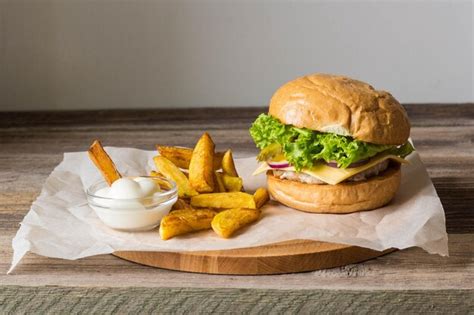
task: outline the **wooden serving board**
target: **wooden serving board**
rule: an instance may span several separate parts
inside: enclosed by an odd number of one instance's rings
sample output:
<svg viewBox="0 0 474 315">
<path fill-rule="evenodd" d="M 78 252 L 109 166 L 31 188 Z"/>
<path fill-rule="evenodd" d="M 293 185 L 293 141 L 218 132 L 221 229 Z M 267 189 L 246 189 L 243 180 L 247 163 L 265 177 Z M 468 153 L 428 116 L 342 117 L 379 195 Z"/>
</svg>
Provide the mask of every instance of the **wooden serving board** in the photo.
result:
<svg viewBox="0 0 474 315">
<path fill-rule="evenodd" d="M 294 240 L 257 247 L 228 250 L 181 252 L 165 252 L 123 251 L 115 252 L 114 255 L 124 259 L 141 264 L 156 267 L 181 271 L 215 274 L 256 275 L 292 273 L 317 270 L 347 265 L 371 259 L 393 251 L 393 248 L 382 252 L 359 247 L 330 243 L 306 240 Z"/>
</svg>

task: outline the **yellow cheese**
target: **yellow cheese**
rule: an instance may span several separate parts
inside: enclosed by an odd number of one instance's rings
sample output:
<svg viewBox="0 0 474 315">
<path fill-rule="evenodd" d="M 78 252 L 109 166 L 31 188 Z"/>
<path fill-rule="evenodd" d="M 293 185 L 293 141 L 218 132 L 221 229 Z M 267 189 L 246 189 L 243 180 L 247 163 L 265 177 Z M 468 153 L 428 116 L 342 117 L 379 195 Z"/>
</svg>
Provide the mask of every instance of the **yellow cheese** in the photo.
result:
<svg viewBox="0 0 474 315">
<path fill-rule="evenodd" d="M 379 155 L 374 157 L 367 163 L 361 166 L 352 168 L 346 168 L 346 169 L 330 167 L 323 163 L 318 163 L 314 165 L 312 169 L 303 169 L 299 172 L 309 175 L 329 184 L 334 185 L 339 183 L 380 163 L 388 159 L 394 160 L 400 163 L 408 163 L 408 161 L 400 157 L 393 155 Z M 256 175 L 267 171 L 268 170 L 274 170 L 266 162 L 262 162 L 253 175 Z M 285 167 L 277 170 L 286 171 L 291 171 L 296 172 L 295 167 Z"/>
</svg>

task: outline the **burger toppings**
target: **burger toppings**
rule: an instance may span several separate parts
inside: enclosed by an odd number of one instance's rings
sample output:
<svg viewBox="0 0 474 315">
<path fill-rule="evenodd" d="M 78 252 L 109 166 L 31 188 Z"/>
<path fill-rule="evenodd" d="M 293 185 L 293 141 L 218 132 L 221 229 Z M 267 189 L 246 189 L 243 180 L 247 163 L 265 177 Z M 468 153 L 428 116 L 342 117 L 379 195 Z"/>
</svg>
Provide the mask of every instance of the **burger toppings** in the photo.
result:
<svg viewBox="0 0 474 315">
<path fill-rule="evenodd" d="M 291 171 L 273 170 L 273 175 L 278 178 L 283 179 L 291 180 L 309 184 L 318 184 L 316 185 L 326 184 L 326 183 L 319 179 L 304 173 L 299 172 Z"/>
<path fill-rule="evenodd" d="M 332 166 L 337 166 L 337 170 L 344 170 L 348 168 L 357 169 L 367 160 L 372 158 L 377 155 L 390 156 L 401 158 L 405 157 L 414 150 L 411 144 L 408 142 L 401 146 L 387 145 L 381 145 L 360 141 L 348 136 L 339 135 L 332 133 L 323 133 L 304 128 L 298 128 L 291 125 L 282 124 L 279 120 L 267 114 L 261 114 L 252 125 L 250 129 L 250 133 L 258 148 L 262 150 L 257 158 L 261 161 L 276 161 L 275 158 L 286 161 L 297 171 L 308 170 L 313 170 L 315 166 L 319 165 L 323 162 Z"/>
<path fill-rule="evenodd" d="M 362 160 L 352 163 L 351 164 L 346 167 L 348 168 L 352 168 L 360 166 L 366 164 L 369 160 L 370 159 L 365 159 L 363 160 Z M 335 161 L 330 161 L 325 164 L 331 167 L 337 168 L 339 167 L 337 162 Z"/>
<path fill-rule="evenodd" d="M 379 163 L 372 167 L 360 173 L 358 173 L 347 179 L 347 181 L 362 181 L 374 176 L 378 175 L 387 169 L 389 165 L 389 160 L 384 160 L 383 162 Z"/>
<path fill-rule="evenodd" d="M 276 162 L 270 161 L 268 163 L 269 167 L 273 168 L 274 169 L 279 169 L 288 167 L 291 165 L 286 161 L 280 162 Z"/>
<path fill-rule="evenodd" d="M 317 178 L 307 174 L 300 172 L 289 171 L 277 170 L 273 170 L 273 175 L 278 178 L 292 180 L 310 184 L 326 184 L 325 182 Z M 376 176 L 386 170 L 389 164 L 389 160 L 385 160 L 368 169 L 350 177 L 344 181 L 351 181 L 356 182 L 365 180 L 371 177 Z"/>
<path fill-rule="evenodd" d="M 385 153 L 381 153 L 371 159 L 366 163 L 360 166 L 351 168 L 336 168 L 328 166 L 326 163 L 318 162 L 311 168 L 304 168 L 298 171 L 295 167 L 291 165 L 287 167 L 277 169 L 273 168 L 266 162 L 262 162 L 253 175 L 261 174 L 269 170 L 273 171 L 290 172 L 298 174 L 305 174 L 318 180 L 328 184 L 335 185 L 349 179 L 352 180 L 356 179 L 361 180 L 377 175 L 385 170 L 389 159 L 401 163 L 409 163 L 401 157 Z M 286 174 L 287 176 L 292 176 L 294 175 Z M 304 181 L 300 180 L 300 181 L 309 183 L 308 181 Z M 285 179 L 290 179 L 289 177 Z"/>
</svg>

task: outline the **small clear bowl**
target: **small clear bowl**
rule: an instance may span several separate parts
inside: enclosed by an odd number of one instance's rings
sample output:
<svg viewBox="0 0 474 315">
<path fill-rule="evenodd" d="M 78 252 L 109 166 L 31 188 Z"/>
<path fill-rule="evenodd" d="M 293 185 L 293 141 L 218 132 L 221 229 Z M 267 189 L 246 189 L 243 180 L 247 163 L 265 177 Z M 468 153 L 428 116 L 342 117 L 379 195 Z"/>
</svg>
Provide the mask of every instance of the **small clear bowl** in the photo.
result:
<svg viewBox="0 0 474 315">
<path fill-rule="evenodd" d="M 143 198 L 123 199 L 103 197 L 96 194 L 99 190 L 108 186 L 106 182 L 102 180 L 92 185 L 87 189 L 86 193 L 89 206 L 93 209 L 104 224 L 114 229 L 124 231 L 145 231 L 153 229 L 160 224 L 161 219 L 170 212 L 172 205 L 178 200 L 177 187 L 175 182 L 159 176 L 135 176 L 138 177 L 150 178 L 154 180 L 161 190 L 148 197 Z"/>
</svg>

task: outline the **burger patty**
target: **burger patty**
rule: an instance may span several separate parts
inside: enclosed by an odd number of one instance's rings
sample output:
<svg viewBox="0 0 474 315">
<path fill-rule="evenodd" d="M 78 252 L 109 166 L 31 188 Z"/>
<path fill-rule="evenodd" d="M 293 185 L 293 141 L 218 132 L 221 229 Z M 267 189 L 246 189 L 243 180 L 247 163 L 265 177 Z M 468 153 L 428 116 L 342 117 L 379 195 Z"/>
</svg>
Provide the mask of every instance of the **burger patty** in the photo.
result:
<svg viewBox="0 0 474 315">
<path fill-rule="evenodd" d="M 326 183 L 314 177 L 307 174 L 293 171 L 273 170 L 273 175 L 278 178 L 291 180 L 298 181 L 303 183 L 312 184 L 326 184 Z M 368 169 L 349 178 L 344 181 L 354 182 L 363 181 L 371 177 L 377 176 L 380 173 L 386 170 L 389 164 L 389 159 L 379 163 Z"/>
</svg>

